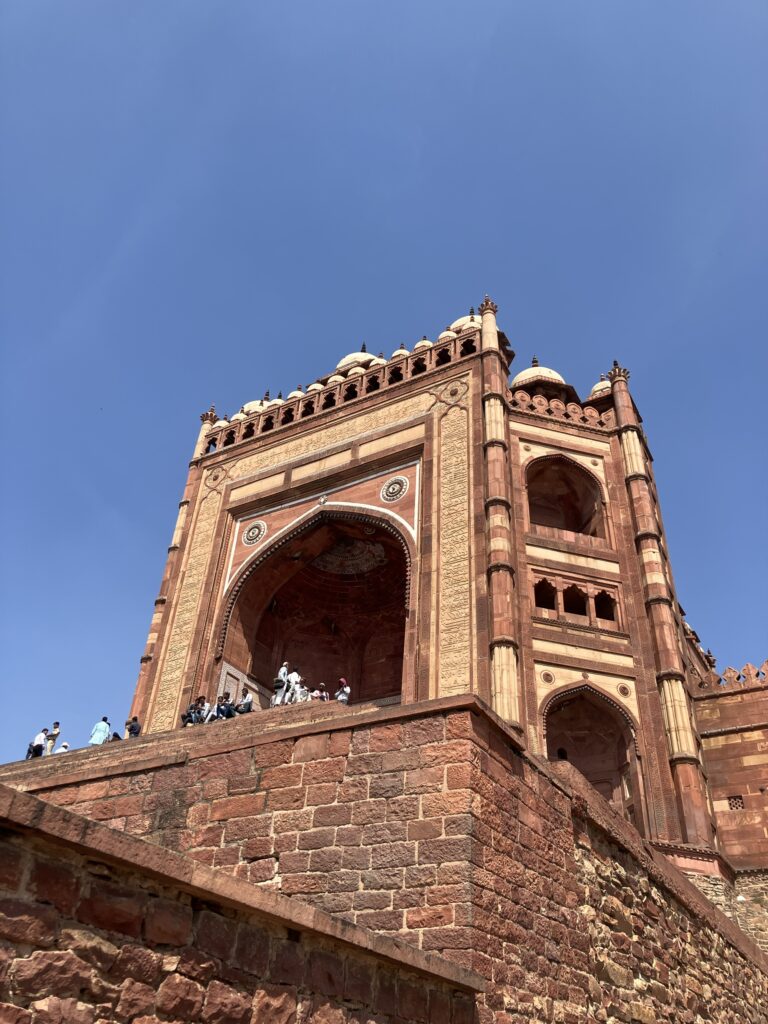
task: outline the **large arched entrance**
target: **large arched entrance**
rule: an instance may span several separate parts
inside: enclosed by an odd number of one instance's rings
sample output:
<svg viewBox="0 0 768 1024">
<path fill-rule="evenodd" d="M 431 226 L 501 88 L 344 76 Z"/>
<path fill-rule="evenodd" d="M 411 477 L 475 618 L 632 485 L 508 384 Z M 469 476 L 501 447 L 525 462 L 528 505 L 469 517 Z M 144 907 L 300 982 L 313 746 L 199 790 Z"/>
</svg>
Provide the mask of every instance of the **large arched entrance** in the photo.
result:
<svg viewBox="0 0 768 1024">
<path fill-rule="evenodd" d="M 614 808 L 639 826 L 635 796 L 636 784 L 636 770 L 633 733 L 628 723 L 605 699 L 588 689 L 575 692 L 569 691 L 552 703 L 546 713 L 545 723 L 548 758 L 553 761 L 566 760 L 573 764 Z"/>
<path fill-rule="evenodd" d="M 341 676 L 349 680 L 352 702 L 399 696 L 402 685 L 408 585 L 408 558 L 402 537 L 386 524 L 373 519 L 324 515 L 295 533 L 253 569 L 240 589 L 228 623 L 223 652 L 224 660 L 268 688 L 282 663 L 288 660 L 312 686 L 323 682 L 332 695 Z"/>
</svg>

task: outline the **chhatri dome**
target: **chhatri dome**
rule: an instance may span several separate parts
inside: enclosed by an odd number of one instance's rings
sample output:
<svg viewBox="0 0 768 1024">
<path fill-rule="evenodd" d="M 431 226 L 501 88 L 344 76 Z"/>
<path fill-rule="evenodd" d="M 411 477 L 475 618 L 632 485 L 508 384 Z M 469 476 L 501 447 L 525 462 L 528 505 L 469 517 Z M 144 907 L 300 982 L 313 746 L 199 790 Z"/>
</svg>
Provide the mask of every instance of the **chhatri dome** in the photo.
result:
<svg viewBox="0 0 768 1024">
<path fill-rule="evenodd" d="M 511 388 L 523 387 L 534 382 L 541 381 L 565 385 L 566 381 L 558 372 L 550 368 L 539 365 L 538 359 L 534 355 L 531 367 L 520 372 L 512 379 Z"/>
</svg>

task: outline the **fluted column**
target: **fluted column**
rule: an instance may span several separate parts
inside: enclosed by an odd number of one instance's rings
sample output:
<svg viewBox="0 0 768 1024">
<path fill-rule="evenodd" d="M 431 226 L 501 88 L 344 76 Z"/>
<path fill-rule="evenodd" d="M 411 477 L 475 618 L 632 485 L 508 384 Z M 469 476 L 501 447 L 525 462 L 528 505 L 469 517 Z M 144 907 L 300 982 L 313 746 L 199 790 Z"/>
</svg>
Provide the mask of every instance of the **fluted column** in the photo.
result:
<svg viewBox="0 0 768 1024">
<path fill-rule="evenodd" d="M 512 563 L 511 506 L 505 391 L 507 372 L 506 362 L 499 345 L 496 318 L 497 307 L 487 295 L 479 308 L 482 317 L 481 336 L 481 349 L 485 357 L 483 361 L 483 408 L 485 467 L 485 499 L 490 629 L 491 698 L 494 709 L 501 718 L 520 727 L 522 715 L 514 608 L 514 569 Z"/>
<path fill-rule="evenodd" d="M 693 726 L 690 703 L 685 684 L 685 671 L 674 612 L 674 599 L 661 546 L 661 528 L 650 486 L 650 476 L 640 424 L 628 387 L 629 371 L 615 363 L 609 374 L 620 437 L 626 483 L 634 520 L 636 545 L 644 589 L 645 602 L 653 640 L 656 665 L 656 674 L 670 764 L 687 843 L 710 846 L 712 837 L 706 790 Z"/>
</svg>

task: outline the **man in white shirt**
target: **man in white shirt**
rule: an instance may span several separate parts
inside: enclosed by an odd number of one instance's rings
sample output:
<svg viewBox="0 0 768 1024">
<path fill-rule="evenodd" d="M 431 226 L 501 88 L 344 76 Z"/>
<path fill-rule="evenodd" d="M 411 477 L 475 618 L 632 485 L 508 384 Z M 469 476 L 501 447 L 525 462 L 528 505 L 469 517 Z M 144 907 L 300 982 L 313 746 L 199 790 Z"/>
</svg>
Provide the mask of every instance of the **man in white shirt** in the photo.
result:
<svg viewBox="0 0 768 1024">
<path fill-rule="evenodd" d="M 34 738 L 29 745 L 27 753 L 27 759 L 35 757 L 42 757 L 46 746 L 46 742 L 49 730 L 44 727 Z"/>
<path fill-rule="evenodd" d="M 288 686 L 289 664 L 286 660 L 282 665 L 278 672 L 275 682 L 274 693 L 271 702 L 272 706 L 276 706 L 285 703 L 285 698 L 287 694 Z"/>
<path fill-rule="evenodd" d="M 288 675 L 287 687 L 283 690 L 283 704 L 294 703 L 298 700 L 302 678 L 297 670 L 294 668 Z"/>
<path fill-rule="evenodd" d="M 335 694 L 335 699 L 339 702 L 348 705 L 351 693 L 351 689 L 345 678 L 339 678 L 339 687 Z"/>
</svg>

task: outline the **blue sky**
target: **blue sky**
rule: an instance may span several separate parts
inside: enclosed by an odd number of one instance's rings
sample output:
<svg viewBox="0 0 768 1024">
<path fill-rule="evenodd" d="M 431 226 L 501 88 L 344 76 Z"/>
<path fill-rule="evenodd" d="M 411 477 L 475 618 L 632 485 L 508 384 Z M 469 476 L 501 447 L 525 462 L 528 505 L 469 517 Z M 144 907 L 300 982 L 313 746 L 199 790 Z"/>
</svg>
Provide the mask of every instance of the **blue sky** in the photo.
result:
<svg viewBox="0 0 768 1024">
<path fill-rule="evenodd" d="M 318 2 L 5 0 L 0 5 L 0 332 L 3 374 L 2 637 L 5 714 L 0 720 L 0 760 L 22 756 L 34 731 L 58 717 L 69 742 L 80 746 L 103 713 L 119 724 L 126 716 L 201 411 L 212 403 L 230 415 L 246 401 L 311 381 L 364 340 L 374 352 L 431 336 L 490 292 L 522 369 L 535 353 L 584 394 L 615 357 L 632 370 L 631 386 L 650 437 L 680 600 L 722 667 L 768 656 L 766 601 L 766 338 L 768 10 L 764 2 L 595 3 L 323 0 Z"/>
</svg>

